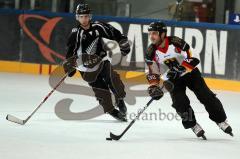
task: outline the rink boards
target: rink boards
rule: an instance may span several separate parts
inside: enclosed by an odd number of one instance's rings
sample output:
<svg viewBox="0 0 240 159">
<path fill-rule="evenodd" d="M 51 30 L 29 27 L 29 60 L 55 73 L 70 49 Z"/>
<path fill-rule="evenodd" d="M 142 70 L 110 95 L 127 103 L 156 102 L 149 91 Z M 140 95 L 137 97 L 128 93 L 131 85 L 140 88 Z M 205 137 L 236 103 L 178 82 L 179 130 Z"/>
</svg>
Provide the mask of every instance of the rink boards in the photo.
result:
<svg viewBox="0 0 240 159">
<path fill-rule="evenodd" d="M 5 61 L 0 61 L 0 71 L 6 72 L 19 73 L 37 74 L 40 75 L 49 75 L 59 66 L 57 65 L 37 64 L 27 63 L 15 62 Z M 240 92 L 240 82 L 238 81 L 220 79 L 212 78 L 205 78 L 205 80 L 210 88 L 218 90 L 220 90 L 235 91 Z M 142 84 L 147 83 L 144 72 L 127 71 L 121 70 L 117 70 L 121 77 L 124 81 L 132 82 Z M 78 78 L 80 77 L 81 78 L 80 74 L 79 73 L 74 76 Z"/>
<path fill-rule="evenodd" d="M 67 38 L 72 28 L 76 23 L 73 14 L 59 13 L 54 13 L 42 11 L 7 10 L 1 8 L 0 13 L 1 23 L 0 28 L 1 32 L 0 43 L 0 71 L 38 74 L 49 75 L 65 57 L 65 46 Z M 238 38 L 240 37 L 240 26 L 217 24 L 185 22 L 168 21 L 164 21 L 168 27 L 168 35 L 174 35 L 182 38 L 192 46 L 193 55 L 201 60 L 199 68 L 211 88 L 225 90 L 240 91 L 240 86 L 239 82 L 240 78 L 240 51 Z M 153 21 L 157 21 L 159 19 L 147 19 L 129 18 L 105 16 L 93 16 L 94 20 L 103 21 L 112 25 L 128 36 L 129 40 L 132 42 L 131 51 L 128 56 L 124 58 L 120 58 L 120 54 L 118 45 L 111 41 L 105 40 L 107 47 L 111 48 L 109 54 L 112 59 L 112 63 L 115 69 L 119 71 L 123 78 L 128 80 L 133 76 L 141 76 L 134 79 L 143 84 L 146 82 L 143 71 L 145 70 L 144 59 L 144 53 L 149 43 L 147 31 L 148 24 Z M 127 74 L 129 77 L 125 77 Z"/>
</svg>

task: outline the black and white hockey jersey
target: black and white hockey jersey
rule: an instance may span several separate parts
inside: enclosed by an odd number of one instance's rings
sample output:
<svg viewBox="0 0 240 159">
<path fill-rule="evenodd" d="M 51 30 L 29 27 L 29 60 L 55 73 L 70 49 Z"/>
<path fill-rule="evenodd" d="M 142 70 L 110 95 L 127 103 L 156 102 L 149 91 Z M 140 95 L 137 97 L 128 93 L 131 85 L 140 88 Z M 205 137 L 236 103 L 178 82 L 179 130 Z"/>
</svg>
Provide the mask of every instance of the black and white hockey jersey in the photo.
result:
<svg viewBox="0 0 240 159">
<path fill-rule="evenodd" d="M 84 72 L 92 72 L 98 69 L 99 65 L 100 65 L 101 61 L 107 60 L 106 55 L 106 48 L 105 50 L 104 45 L 103 38 L 104 38 L 118 42 L 118 43 L 123 40 L 127 40 L 127 37 L 125 36 L 118 30 L 109 24 L 104 23 L 100 22 L 91 22 L 90 24 L 90 28 L 86 30 L 84 29 L 79 25 L 75 28 L 73 28 L 71 33 L 68 39 L 67 46 L 67 50 L 66 59 L 77 55 L 79 57 L 77 61 L 78 65 L 77 70 Z M 96 55 L 101 59 L 98 63 L 97 65 L 92 68 L 87 68 L 89 67 L 84 66 L 81 58 L 84 54 L 92 55 Z"/>
</svg>

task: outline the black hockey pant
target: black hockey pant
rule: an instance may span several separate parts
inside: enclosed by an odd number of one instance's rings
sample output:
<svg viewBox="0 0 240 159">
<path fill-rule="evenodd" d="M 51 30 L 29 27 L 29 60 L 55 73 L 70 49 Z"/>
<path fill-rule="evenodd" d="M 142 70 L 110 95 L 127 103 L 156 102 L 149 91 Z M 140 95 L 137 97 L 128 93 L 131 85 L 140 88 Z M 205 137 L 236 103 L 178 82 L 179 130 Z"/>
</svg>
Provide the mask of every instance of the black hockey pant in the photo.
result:
<svg viewBox="0 0 240 159">
<path fill-rule="evenodd" d="M 93 81 L 88 83 L 92 88 L 94 92 L 95 96 L 99 102 L 99 103 L 103 108 L 105 113 L 113 110 L 114 108 L 111 96 L 111 91 L 115 97 L 115 101 L 125 98 L 126 94 L 125 90 L 124 89 L 124 85 L 120 78 L 120 75 L 115 71 L 114 71 L 112 66 L 110 62 L 108 61 L 104 61 L 103 66 L 96 74 L 97 74 L 96 79 Z M 83 77 L 83 73 L 81 73 L 82 75 Z"/>
<path fill-rule="evenodd" d="M 190 101 L 186 94 L 186 87 L 193 91 L 196 96 L 201 103 L 205 106 L 205 108 L 209 115 L 209 118 L 213 121 L 217 123 L 219 123 L 225 121 L 227 117 L 226 116 L 224 109 L 221 102 L 220 101 L 213 92 L 209 89 L 201 75 L 200 71 L 196 68 L 192 72 L 187 74 L 182 77 L 181 77 L 176 80 L 172 81 L 174 84 L 174 88 L 172 92 L 170 93 L 172 100 L 173 104 L 172 105 L 176 110 L 182 119 L 182 123 L 185 129 L 195 126 L 196 122 L 196 121 L 193 109 L 190 105 Z"/>
</svg>

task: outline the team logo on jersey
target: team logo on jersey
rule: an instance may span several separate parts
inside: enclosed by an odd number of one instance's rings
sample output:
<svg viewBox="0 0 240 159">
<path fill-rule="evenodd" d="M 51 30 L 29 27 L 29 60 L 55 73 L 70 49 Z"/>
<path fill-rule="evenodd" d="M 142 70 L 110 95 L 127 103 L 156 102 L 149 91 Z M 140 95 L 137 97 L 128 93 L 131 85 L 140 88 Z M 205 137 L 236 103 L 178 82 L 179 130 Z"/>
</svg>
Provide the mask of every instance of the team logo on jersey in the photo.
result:
<svg viewBox="0 0 240 159">
<path fill-rule="evenodd" d="M 97 43 L 99 38 L 98 37 L 90 44 L 92 45 L 88 45 L 90 46 L 86 49 L 86 53 L 89 54 L 95 54 L 97 50 Z"/>
</svg>

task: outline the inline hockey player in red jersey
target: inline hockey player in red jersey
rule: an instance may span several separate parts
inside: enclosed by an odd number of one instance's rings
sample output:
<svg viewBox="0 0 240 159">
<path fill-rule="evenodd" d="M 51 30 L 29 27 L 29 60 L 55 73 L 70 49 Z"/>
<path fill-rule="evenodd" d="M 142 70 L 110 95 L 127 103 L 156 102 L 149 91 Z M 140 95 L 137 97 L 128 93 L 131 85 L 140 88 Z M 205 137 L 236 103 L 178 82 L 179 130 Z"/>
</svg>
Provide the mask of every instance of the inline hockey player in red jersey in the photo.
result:
<svg viewBox="0 0 240 159">
<path fill-rule="evenodd" d="M 199 62 L 198 59 L 191 56 L 190 47 L 184 40 L 175 36 L 167 36 L 167 30 L 166 26 L 163 22 L 159 21 L 160 22 L 152 22 L 149 26 L 148 30 L 151 43 L 149 46 L 145 55 L 145 61 L 147 65 L 148 69 L 147 75 L 147 79 L 150 85 L 148 91 L 151 97 L 158 100 L 163 96 L 163 92 L 161 88 L 161 80 L 170 81 L 173 85 L 172 90 L 169 90 L 170 92 L 173 107 L 182 119 L 182 123 L 185 129 L 191 128 L 197 137 L 201 137 L 205 139 L 204 131 L 200 125 L 196 120 L 193 109 L 190 104 L 190 100 L 186 94 L 186 87 L 193 91 L 197 98 L 204 106 L 209 115 L 209 118 L 217 124 L 224 132 L 233 136 L 232 129 L 230 125 L 226 122 L 227 117 L 222 104 L 213 92 L 209 89 L 204 80 L 198 68 L 196 67 Z M 162 73 L 161 66 L 167 66 L 168 72 Z"/>
</svg>

